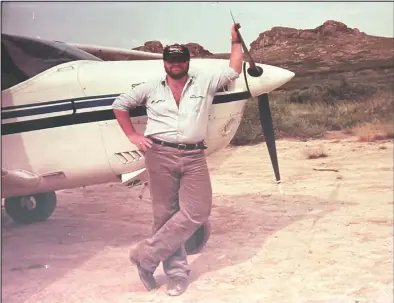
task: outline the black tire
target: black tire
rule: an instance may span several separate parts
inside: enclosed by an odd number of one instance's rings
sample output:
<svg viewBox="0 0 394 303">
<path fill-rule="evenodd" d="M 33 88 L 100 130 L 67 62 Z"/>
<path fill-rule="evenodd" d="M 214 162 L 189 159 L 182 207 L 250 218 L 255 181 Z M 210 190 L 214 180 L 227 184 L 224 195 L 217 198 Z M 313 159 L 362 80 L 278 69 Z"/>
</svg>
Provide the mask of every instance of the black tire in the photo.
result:
<svg viewBox="0 0 394 303">
<path fill-rule="evenodd" d="M 17 223 L 28 224 L 40 221 L 44 221 L 48 219 L 53 213 L 56 207 L 57 200 L 55 192 L 49 192 L 45 193 L 40 193 L 33 195 L 29 196 L 13 197 L 6 198 L 4 206 L 7 214 L 13 221 Z M 32 196 L 35 200 L 35 208 L 31 209 L 27 208 L 22 201 L 23 198 L 28 198 Z"/>
<path fill-rule="evenodd" d="M 203 249 L 209 238 L 211 233 L 211 226 L 209 220 L 208 222 L 204 224 L 198 229 L 196 231 L 186 242 L 185 245 L 185 249 L 187 253 L 187 255 L 193 255 L 198 253 Z"/>
</svg>

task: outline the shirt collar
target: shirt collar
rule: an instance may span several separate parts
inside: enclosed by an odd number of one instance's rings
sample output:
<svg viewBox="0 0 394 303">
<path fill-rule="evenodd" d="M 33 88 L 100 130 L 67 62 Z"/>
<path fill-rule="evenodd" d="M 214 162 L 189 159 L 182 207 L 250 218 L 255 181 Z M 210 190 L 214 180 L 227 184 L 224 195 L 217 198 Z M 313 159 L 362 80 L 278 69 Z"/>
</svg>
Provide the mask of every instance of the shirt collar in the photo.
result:
<svg viewBox="0 0 394 303">
<path fill-rule="evenodd" d="M 195 76 L 190 74 L 189 72 L 188 77 L 186 83 L 186 85 L 190 83 L 193 83 L 193 81 L 195 78 Z M 166 74 L 161 78 L 161 84 L 164 85 L 168 85 L 167 81 Z"/>
</svg>

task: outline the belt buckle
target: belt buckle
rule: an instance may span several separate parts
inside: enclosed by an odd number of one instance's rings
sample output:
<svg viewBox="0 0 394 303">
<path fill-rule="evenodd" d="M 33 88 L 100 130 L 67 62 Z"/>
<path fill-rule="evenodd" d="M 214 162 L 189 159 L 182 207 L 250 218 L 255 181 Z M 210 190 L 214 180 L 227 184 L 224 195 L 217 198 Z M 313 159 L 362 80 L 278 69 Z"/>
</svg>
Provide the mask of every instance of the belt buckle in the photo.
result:
<svg viewBox="0 0 394 303">
<path fill-rule="evenodd" d="M 178 149 L 183 150 L 185 150 L 187 146 L 186 144 L 178 144 Z M 185 148 L 182 149 L 179 147 L 183 146 Z"/>
</svg>

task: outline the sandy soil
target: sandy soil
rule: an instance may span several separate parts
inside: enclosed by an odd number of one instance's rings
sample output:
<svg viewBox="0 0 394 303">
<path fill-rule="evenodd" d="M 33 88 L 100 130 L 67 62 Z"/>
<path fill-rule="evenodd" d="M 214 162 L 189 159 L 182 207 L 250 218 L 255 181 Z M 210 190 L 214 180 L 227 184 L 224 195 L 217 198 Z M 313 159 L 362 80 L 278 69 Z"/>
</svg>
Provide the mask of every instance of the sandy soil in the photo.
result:
<svg viewBox="0 0 394 303">
<path fill-rule="evenodd" d="M 316 303 L 393 302 L 393 145 L 391 141 L 370 143 L 363 143 L 350 139 L 302 142 L 290 141 L 277 141 L 284 195 L 279 194 L 265 145 L 230 148 L 209 159 L 212 176 L 215 204 L 212 215 L 212 236 L 203 252 L 190 257 L 192 272 L 192 284 L 184 295 L 172 299 L 165 294 L 166 279 L 160 266 L 156 273 L 160 288 L 152 292 L 146 292 L 138 277 L 136 270 L 127 260 L 130 245 L 150 234 L 151 214 L 148 191 L 142 200 L 138 199 L 140 188 L 128 189 L 116 183 L 58 192 L 58 209 L 48 221 L 28 226 L 18 226 L 2 214 L 2 303 L 28 303 L 175 302 L 267 302 Z M 306 148 L 321 146 L 326 148 L 329 157 L 310 160 L 305 158 L 303 153 Z M 315 170 L 329 168 L 337 171 Z"/>
</svg>

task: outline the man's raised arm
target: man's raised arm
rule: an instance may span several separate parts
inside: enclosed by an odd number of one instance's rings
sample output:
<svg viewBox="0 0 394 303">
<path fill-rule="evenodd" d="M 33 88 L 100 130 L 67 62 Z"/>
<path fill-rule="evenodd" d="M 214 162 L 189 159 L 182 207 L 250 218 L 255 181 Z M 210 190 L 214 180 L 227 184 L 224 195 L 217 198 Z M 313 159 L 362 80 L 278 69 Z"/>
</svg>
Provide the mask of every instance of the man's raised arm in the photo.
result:
<svg viewBox="0 0 394 303">
<path fill-rule="evenodd" d="M 242 45 L 237 32 L 236 29 L 236 25 L 239 29 L 239 24 L 233 24 L 231 30 L 231 45 L 230 64 L 229 62 L 230 67 L 234 69 L 234 71 L 240 74 L 242 70 L 243 54 L 242 49 Z"/>
<path fill-rule="evenodd" d="M 238 78 L 242 71 L 243 54 L 242 49 L 242 45 L 235 28 L 238 24 L 233 24 L 231 28 L 231 51 L 229 63 L 229 67 L 225 69 L 221 69 L 216 72 L 214 72 L 210 75 L 212 76 L 210 86 L 210 90 L 214 92 L 214 93 L 225 86 L 230 82 Z"/>
</svg>

